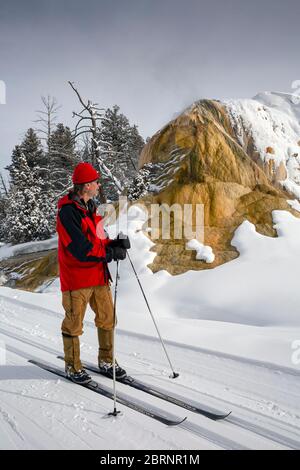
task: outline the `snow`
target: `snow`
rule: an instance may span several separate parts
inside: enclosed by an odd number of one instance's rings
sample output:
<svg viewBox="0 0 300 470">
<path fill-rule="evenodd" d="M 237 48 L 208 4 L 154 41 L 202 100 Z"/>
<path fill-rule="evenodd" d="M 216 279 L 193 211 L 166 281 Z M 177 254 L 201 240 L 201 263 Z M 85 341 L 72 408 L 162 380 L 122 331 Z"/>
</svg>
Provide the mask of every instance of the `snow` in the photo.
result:
<svg viewBox="0 0 300 470">
<path fill-rule="evenodd" d="M 299 212 L 300 212 L 300 204 L 298 200 L 287 200 L 288 203 L 291 207 Z"/>
<path fill-rule="evenodd" d="M 0 285 L 4 285 L 7 281 L 8 280 L 6 276 L 4 274 L 0 274 Z"/>
<path fill-rule="evenodd" d="M 5 343 L 2 341 L 0 341 L 0 366 L 4 366 L 6 363 L 6 354 Z"/>
<path fill-rule="evenodd" d="M 245 148 L 246 142 L 246 136 L 252 136 L 256 150 L 260 153 L 261 159 L 265 162 L 273 160 L 276 168 L 282 163 L 287 171 L 287 178 L 281 182 L 283 186 L 298 198 L 300 197 L 300 105 L 294 103 L 294 95 L 285 93 L 275 92 L 264 92 L 257 95 L 252 99 L 248 99 L 228 100 L 224 101 L 229 113 L 232 123 L 236 130 L 241 145 Z"/>
<path fill-rule="evenodd" d="M 177 380 L 169 379 L 170 370 L 129 261 L 120 263 L 117 311 L 118 319 L 116 345 L 118 362 L 133 375 L 146 382 L 159 386 L 167 391 L 219 411 L 234 411 L 226 422 L 215 422 L 119 384 L 116 389 L 179 417 L 187 416 L 186 426 L 169 428 L 121 405 L 122 417 L 107 419 L 107 412 L 112 410 L 112 401 L 38 369 L 27 362 L 27 358 L 36 358 L 61 367 L 62 363 L 56 357 L 62 350 L 60 327 L 63 316 L 58 280 L 34 293 L 0 287 L 0 351 L 6 351 L 6 363 L 1 368 L 0 413 L 0 448 L 19 449 L 189 449 L 240 448 L 263 449 L 300 448 L 299 376 L 300 343 L 299 290 L 300 220 L 286 211 L 273 211 L 273 222 L 278 234 L 277 239 L 260 235 L 248 220 L 237 229 L 232 243 L 241 254 L 237 259 L 216 268 L 173 276 L 164 271 L 153 274 L 147 266 L 156 254 L 150 251 L 153 245 L 141 230 L 145 217 L 141 208 L 132 206 L 126 221 L 132 245 L 130 254 L 167 347 L 173 366 L 181 374 Z M 97 356 L 97 341 L 92 312 L 88 307 L 85 322 L 85 332 L 81 339 L 82 358 L 94 362 Z M 99 382 L 112 386 L 108 379 L 97 377 Z M 111 235 L 116 232 L 116 226 L 107 227 Z M 119 220 L 124 232 L 125 221 Z M 111 263 L 113 279 L 116 271 Z M 124 211 L 120 219 L 127 217 Z"/>
<path fill-rule="evenodd" d="M 186 243 L 186 249 L 196 250 L 196 259 L 205 261 L 207 263 L 213 263 L 215 256 L 211 247 L 209 246 L 204 245 L 196 239 L 193 239 Z"/>
<path fill-rule="evenodd" d="M 29 242 L 16 245 L 7 244 L 3 244 L 0 247 L 0 261 L 7 258 L 15 256 L 15 255 L 32 253 L 42 251 L 49 250 L 57 248 L 58 241 L 57 236 L 53 236 L 51 239 L 40 241 Z"/>
</svg>

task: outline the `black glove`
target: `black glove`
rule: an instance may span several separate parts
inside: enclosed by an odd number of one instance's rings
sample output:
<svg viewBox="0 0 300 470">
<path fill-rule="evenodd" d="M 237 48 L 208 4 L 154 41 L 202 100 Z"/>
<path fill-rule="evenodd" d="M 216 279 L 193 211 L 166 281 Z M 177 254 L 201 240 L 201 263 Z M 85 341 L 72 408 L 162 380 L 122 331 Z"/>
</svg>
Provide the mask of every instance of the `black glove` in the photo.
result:
<svg viewBox="0 0 300 470">
<path fill-rule="evenodd" d="M 119 246 L 115 246 L 117 247 L 112 248 L 113 252 L 113 257 L 114 261 L 120 260 L 124 260 L 126 257 L 126 249 Z"/>
<path fill-rule="evenodd" d="M 106 253 L 105 260 L 108 264 L 109 263 L 114 259 L 114 252 L 112 247 L 108 246 L 106 248 Z"/>
<path fill-rule="evenodd" d="M 124 260 L 126 257 L 126 249 L 118 246 L 112 247 L 111 245 L 106 247 L 106 253 L 105 260 L 108 264 L 109 263 L 113 260 L 115 261 L 120 260 Z"/>
<path fill-rule="evenodd" d="M 112 240 L 109 246 L 114 247 L 118 247 L 126 249 L 130 249 L 131 247 L 130 241 L 128 236 L 122 233 L 120 233 L 117 237 L 116 239 Z"/>
</svg>

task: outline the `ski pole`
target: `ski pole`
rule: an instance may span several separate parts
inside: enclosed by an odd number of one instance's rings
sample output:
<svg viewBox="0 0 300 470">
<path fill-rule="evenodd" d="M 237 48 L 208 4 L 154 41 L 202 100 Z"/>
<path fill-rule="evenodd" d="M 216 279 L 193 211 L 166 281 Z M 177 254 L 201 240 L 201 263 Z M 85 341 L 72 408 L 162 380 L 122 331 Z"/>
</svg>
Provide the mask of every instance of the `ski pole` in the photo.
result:
<svg viewBox="0 0 300 470">
<path fill-rule="evenodd" d="M 110 416 L 116 416 L 121 412 L 116 410 L 116 372 L 115 367 L 116 363 L 115 356 L 115 338 L 116 316 L 116 309 L 117 293 L 119 274 L 119 260 L 117 260 L 116 276 L 115 289 L 114 296 L 113 323 L 114 325 L 113 332 L 113 382 L 114 405 L 114 409 L 113 412 L 109 413 Z"/>
<path fill-rule="evenodd" d="M 172 378 L 177 378 L 180 374 L 175 372 L 168 354 L 163 340 L 160 333 L 158 326 L 156 322 L 153 314 L 150 307 L 146 296 L 134 266 L 128 251 L 127 252 L 128 258 L 140 287 L 141 291 L 143 295 L 148 309 L 154 323 L 156 329 L 163 348 L 172 371 Z"/>
</svg>

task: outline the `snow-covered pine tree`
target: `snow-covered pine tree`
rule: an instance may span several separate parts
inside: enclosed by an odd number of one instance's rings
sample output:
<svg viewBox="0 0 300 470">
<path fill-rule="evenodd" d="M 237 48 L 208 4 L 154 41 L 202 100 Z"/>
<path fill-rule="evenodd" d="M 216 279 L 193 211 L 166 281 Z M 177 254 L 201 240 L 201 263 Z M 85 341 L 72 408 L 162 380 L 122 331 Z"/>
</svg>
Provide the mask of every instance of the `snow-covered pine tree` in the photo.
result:
<svg viewBox="0 0 300 470">
<path fill-rule="evenodd" d="M 128 187 L 136 174 L 137 170 L 138 156 L 144 144 L 144 142 L 138 131 L 137 126 L 131 126 L 127 117 L 123 114 L 119 112 L 120 110 L 119 106 L 115 105 L 112 109 L 107 108 L 101 122 L 101 126 L 97 140 L 100 151 L 101 157 L 107 167 L 117 180 L 121 182 L 123 187 Z M 118 192 L 109 175 L 102 171 L 102 183 L 106 196 L 111 200 L 116 200 L 118 197 Z"/>
<path fill-rule="evenodd" d="M 56 194 L 60 194 L 73 184 L 71 180 L 73 170 L 76 164 L 80 161 L 80 157 L 76 151 L 73 137 L 70 128 L 59 123 L 51 134 L 49 144 L 51 150 L 49 155 L 47 155 L 48 161 L 48 165 L 50 169 L 50 176 L 49 181 L 53 198 Z"/>
<path fill-rule="evenodd" d="M 8 194 L 8 186 L 2 174 L 0 172 L 0 194 L 3 194 L 7 196 Z"/>
<path fill-rule="evenodd" d="M 153 175 L 155 171 L 155 167 L 152 163 L 144 164 L 144 167 L 139 170 L 128 189 L 127 195 L 128 199 L 133 200 L 137 200 L 142 197 L 146 195 L 149 191 Z"/>
<path fill-rule="evenodd" d="M 20 169 L 20 158 L 22 153 L 20 145 L 16 145 L 12 152 L 11 159 L 11 164 L 5 167 L 5 169 L 9 171 L 10 180 L 10 184 L 13 185 L 15 184 L 14 178 L 15 172 L 16 171 Z"/>
<path fill-rule="evenodd" d="M 30 169 L 36 169 L 41 166 L 45 163 L 45 156 L 42 147 L 41 142 L 36 133 L 32 128 L 29 128 L 26 133 L 23 141 L 21 145 L 21 149 L 24 156 Z"/>
<path fill-rule="evenodd" d="M 119 180 L 124 184 L 124 171 L 126 167 L 126 155 L 128 151 L 128 145 L 127 138 L 129 131 L 129 121 L 123 114 L 119 114 L 120 108 L 115 105 L 113 109 L 107 108 L 101 123 L 101 126 L 98 140 L 101 156 L 105 164 L 108 168 L 115 176 Z M 114 185 L 108 175 L 104 173 L 102 176 L 102 186 L 107 198 L 111 200 L 114 200 L 118 198 L 118 194 Z M 118 163 L 118 168 L 116 168 L 116 163 Z"/>
<path fill-rule="evenodd" d="M 31 127 L 27 131 L 21 145 L 17 145 L 13 150 L 11 159 L 12 163 L 5 168 L 9 171 L 10 177 L 10 181 L 11 185 L 15 184 L 14 178 L 15 170 L 18 170 L 18 166 L 20 161 L 20 155 L 22 154 L 26 159 L 28 167 L 35 172 L 36 175 L 40 177 L 44 180 L 47 180 L 48 174 L 46 162 L 46 158 L 41 145 L 41 142 L 36 133 Z"/>
<path fill-rule="evenodd" d="M 21 243 L 33 240 L 39 240 L 49 238 L 53 231 L 53 227 L 51 223 L 54 219 L 52 215 L 52 207 L 48 195 L 42 189 L 43 183 L 40 177 L 29 167 L 25 155 L 18 149 L 19 155 L 18 164 L 11 168 L 11 176 L 14 183 L 11 186 L 5 208 L 5 216 L 2 227 L 3 237 L 6 242 L 17 243 Z"/>
<path fill-rule="evenodd" d="M 4 233 L 3 229 L 5 217 L 6 211 L 5 213 L 6 207 L 7 193 L 5 192 L 7 191 L 2 188 L 2 185 L 0 185 L 0 241 L 3 241 L 4 239 Z"/>
<path fill-rule="evenodd" d="M 130 127 L 129 143 L 129 149 L 130 153 L 129 156 L 133 163 L 132 168 L 136 169 L 132 175 L 133 177 L 135 176 L 137 171 L 138 171 L 138 166 L 139 156 L 145 144 L 145 142 L 141 135 L 139 133 L 137 125 L 134 125 Z"/>
</svg>

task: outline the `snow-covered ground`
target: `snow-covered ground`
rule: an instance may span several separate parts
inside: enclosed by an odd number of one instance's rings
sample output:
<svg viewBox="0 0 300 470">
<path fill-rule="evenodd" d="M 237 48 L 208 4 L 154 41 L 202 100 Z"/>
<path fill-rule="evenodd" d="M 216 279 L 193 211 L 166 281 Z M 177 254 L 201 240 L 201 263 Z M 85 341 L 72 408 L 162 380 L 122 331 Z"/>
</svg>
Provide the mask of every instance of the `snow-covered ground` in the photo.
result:
<svg viewBox="0 0 300 470">
<path fill-rule="evenodd" d="M 132 242 L 131 257 L 141 280 L 175 368 L 181 374 L 176 380 L 170 379 L 168 365 L 128 260 L 121 263 L 117 305 L 118 321 L 116 345 L 118 361 L 133 375 L 144 381 L 213 410 L 233 412 L 226 421 L 216 422 L 120 384 L 117 389 L 167 413 L 188 419 L 182 425 L 170 428 L 119 404 L 123 414 L 116 418 L 106 417 L 112 409 L 112 401 L 37 368 L 27 362 L 29 358 L 43 360 L 62 368 L 62 362 L 55 357 L 62 352 L 60 325 L 63 317 L 58 280 L 36 293 L 32 293 L 0 287 L 0 441 L 0 448 L 7 449 L 260 449 L 300 448 L 300 408 L 299 403 L 300 381 L 300 298 L 299 289 L 300 221 L 285 211 L 273 211 L 274 225 L 278 232 L 278 238 L 265 237 L 257 233 L 252 223 L 244 222 L 236 232 L 233 242 L 241 254 L 238 259 L 211 270 L 190 272 L 174 277 L 163 271 L 152 274 L 146 266 L 153 258 L 151 243 L 141 232 L 142 214 L 139 208 L 131 208 L 127 229 Z M 84 334 L 81 339 L 82 358 L 95 363 L 97 356 L 97 342 L 92 312 L 88 308 Z M 96 380 L 111 387 L 110 380 L 97 376 Z"/>
<path fill-rule="evenodd" d="M 8 258 L 13 256 L 23 254 L 43 251 L 57 248 L 58 241 L 57 236 L 55 236 L 48 240 L 31 242 L 24 243 L 17 245 L 6 244 L 0 243 L 0 259 Z"/>
</svg>

